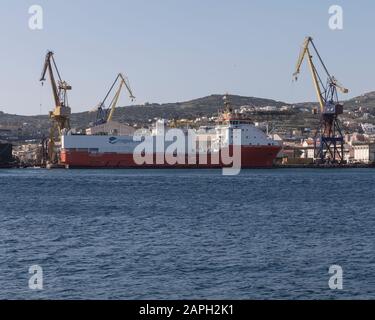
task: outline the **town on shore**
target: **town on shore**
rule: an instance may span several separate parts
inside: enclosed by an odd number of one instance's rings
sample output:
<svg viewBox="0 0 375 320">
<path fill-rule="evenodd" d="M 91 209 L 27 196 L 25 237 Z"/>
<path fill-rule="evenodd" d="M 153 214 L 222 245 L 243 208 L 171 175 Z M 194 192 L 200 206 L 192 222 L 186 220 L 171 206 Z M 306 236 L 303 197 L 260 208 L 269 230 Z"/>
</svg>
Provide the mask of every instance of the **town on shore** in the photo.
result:
<svg viewBox="0 0 375 320">
<path fill-rule="evenodd" d="M 238 113 L 244 114 L 253 119 L 255 125 L 275 140 L 280 142 L 283 147 L 275 163 L 280 166 L 313 166 L 315 158 L 315 143 L 314 136 L 320 120 L 314 114 L 315 103 L 289 104 L 272 100 L 234 96 L 230 96 L 233 106 Z M 161 118 L 156 115 L 160 114 L 167 119 L 169 127 L 196 128 L 214 125 L 217 119 L 217 110 L 222 102 L 222 95 L 214 95 L 207 97 L 182 103 L 164 105 L 147 103 L 141 106 L 136 106 L 117 108 L 113 121 L 104 125 L 99 129 L 105 134 L 119 134 L 123 132 L 130 133 L 138 129 L 151 127 L 153 123 Z M 41 166 L 44 149 L 43 140 L 48 136 L 49 120 L 47 116 L 21 116 L 11 115 L 0 112 L 0 166 L 11 166 L 26 167 Z M 375 93 L 369 93 L 346 102 L 344 112 L 341 118 L 345 140 L 344 149 L 344 159 L 347 166 L 371 166 L 375 161 Z M 91 134 L 90 127 L 93 121 L 93 112 L 72 114 L 72 122 L 77 133 Z"/>
</svg>

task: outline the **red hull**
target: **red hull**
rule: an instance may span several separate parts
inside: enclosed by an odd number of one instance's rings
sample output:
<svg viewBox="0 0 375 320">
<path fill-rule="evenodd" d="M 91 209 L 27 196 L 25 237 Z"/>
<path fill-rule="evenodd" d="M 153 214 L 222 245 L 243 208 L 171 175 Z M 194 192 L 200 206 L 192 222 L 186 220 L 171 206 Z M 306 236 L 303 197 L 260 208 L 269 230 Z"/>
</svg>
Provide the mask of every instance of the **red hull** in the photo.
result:
<svg viewBox="0 0 375 320">
<path fill-rule="evenodd" d="M 226 166 L 222 163 L 218 164 L 212 163 L 210 154 L 208 155 L 207 160 L 200 163 L 199 156 L 196 156 L 196 164 L 187 164 L 183 165 L 179 164 L 175 165 L 171 165 L 167 163 L 163 164 L 146 164 L 140 165 L 136 164 L 133 158 L 133 154 L 109 153 L 91 153 L 87 151 L 63 150 L 61 152 L 61 164 L 65 165 L 70 168 L 222 168 Z M 273 166 L 274 160 L 281 149 L 279 146 L 250 146 L 241 148 L 241 168 L 268 168 Z M 185 163 L 189 162 L 187 157 Z"/>
</svg>

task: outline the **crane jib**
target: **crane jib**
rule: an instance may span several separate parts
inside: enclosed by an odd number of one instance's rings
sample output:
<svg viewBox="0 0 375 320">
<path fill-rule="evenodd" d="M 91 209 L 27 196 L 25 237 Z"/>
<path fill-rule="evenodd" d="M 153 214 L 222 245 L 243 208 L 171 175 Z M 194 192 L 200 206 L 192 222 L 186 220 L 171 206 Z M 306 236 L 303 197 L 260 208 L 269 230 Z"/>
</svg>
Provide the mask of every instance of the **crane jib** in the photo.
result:
<svg viewBox="0 0 375 320">
<path fill-rule="evenodd" d="M 129 94 L 129 98 L 133 101 L 135 98 L 128 82 L 126 78 L 120 72 L 115 79 L 105 97 L 102 102 L 100 102 L 97 112 L 96 120 L 95 125 L 98 125 L 106 123 L 112 120 L 114 113 L 115 109 L 116 109 L 123 86 L 125 86 Z M 108 108 L 105 108 L 106 102 L 113 91 L 117 83 L 119 83 L 118 87 L 114 95 L 111 100 Z"/>
</svg>

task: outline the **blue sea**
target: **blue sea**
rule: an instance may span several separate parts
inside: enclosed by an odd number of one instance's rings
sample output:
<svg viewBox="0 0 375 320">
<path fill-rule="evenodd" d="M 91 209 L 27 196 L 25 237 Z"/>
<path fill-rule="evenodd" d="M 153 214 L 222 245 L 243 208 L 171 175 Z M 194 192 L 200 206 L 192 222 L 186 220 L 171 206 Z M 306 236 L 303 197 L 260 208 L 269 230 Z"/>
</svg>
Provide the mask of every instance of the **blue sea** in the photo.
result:
<svg viewBox="0 0 375 320">
<path fill-rule="evenodd" d="M 375 170 L 367 169 L 328 170 L 296 169 L 245 170 L 238 176 L 223 176 L 219 170 L 66 170 L 18 169 L 0 171 L 0 299 L 247 299 L 375 299 Z M 29 268 L 37 264 L 43 269 L 43 290 L 36 291 L 29 288 Z M 331 275 L 327 272 L 333 264 L 343 268 L 343 290 L 331 290 L 328 284 Z"/>
</svg>

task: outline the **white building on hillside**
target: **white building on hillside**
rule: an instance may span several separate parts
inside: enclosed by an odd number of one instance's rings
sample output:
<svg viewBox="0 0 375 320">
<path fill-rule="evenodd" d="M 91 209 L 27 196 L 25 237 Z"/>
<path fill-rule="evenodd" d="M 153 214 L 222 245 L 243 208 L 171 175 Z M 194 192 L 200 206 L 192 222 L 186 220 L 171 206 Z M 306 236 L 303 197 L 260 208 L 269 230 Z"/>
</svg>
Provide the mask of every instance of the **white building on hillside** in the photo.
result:
<svg viewBox="0 0 375 320">
<path fill-rule="evenodd" d="M 375 161 L 375 144 L 373 143 L 369 144 L 365 143 L 366 144 L 357 144 L 353 145 L 354 158 L 354 162 L 359 163 L 367 163 L 365 164 L 374 163 Z"/>
</svg>

